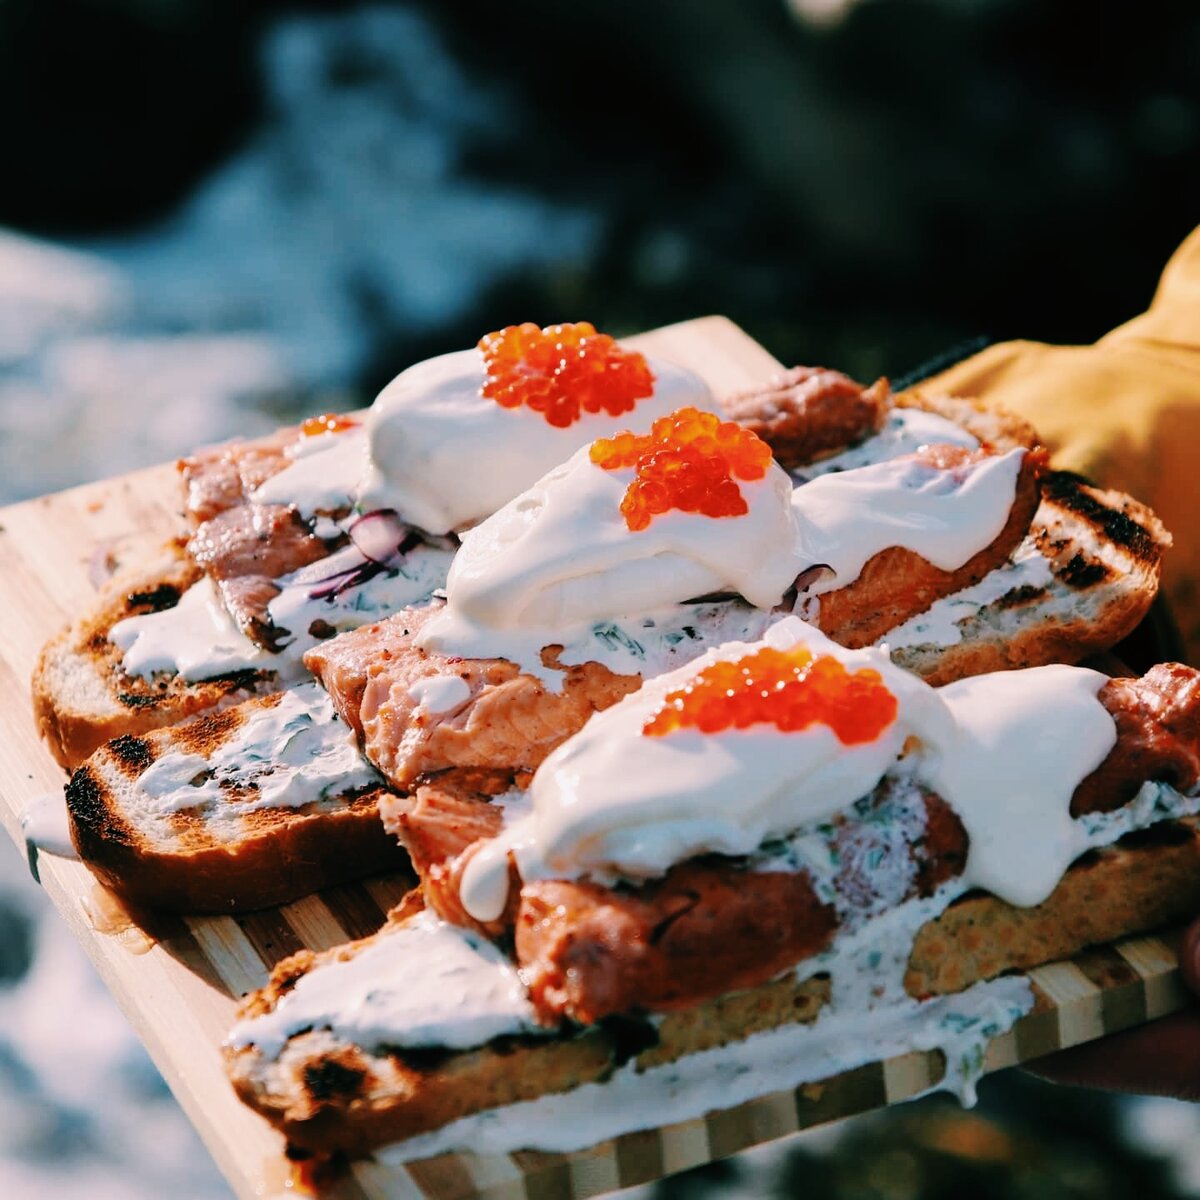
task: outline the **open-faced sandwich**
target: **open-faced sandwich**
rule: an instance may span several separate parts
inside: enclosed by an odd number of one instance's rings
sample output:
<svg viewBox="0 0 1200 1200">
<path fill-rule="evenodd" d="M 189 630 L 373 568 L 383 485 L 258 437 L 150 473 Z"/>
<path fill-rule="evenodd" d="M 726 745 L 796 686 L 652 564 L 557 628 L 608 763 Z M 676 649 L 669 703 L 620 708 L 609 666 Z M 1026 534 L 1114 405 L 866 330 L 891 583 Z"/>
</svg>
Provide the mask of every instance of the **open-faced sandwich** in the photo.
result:
<svg viewBox="0 0 1200 1200">
<path fill-rule="evenodd" d="M 308 706 L 308 742 L 340 746 L 351 728 L 384 780 L 403 791 L 446 769 L 486 770 L 490 787 L 530 770 L 597 712 L 659 675 L 730 639 L 755 639 L 778 616 L 797 611 L 847 647 L 895 640 L 894 659 L 937 683 L 991 668 L 1076 660 L 1121 638 L 1153 600 L 1167 537 L 1152 514 L 1129 499 L 1044 470 L 1044 454 L 1028 425 L 960 399 L 891 398 L 884 381 L 865 389 L 837 373 L 797 368 L 777 384 L 723 401 L 736 423 L 689 405 L 654 417 L 671 398 L 708 393 L 695 377 L 608 344 L 589 350 L 604 367 L 607 409 L 592 391 L 569 407 L 547 390 L 538 330 L 522 328 L 485 339 L 480 352 L 449 356 L 455 386 L 439 393 L 446 359 L 411 368 L 385 389 L 365 426 L 326 430 L 292 463 L 249 488 L 240 475 L 264 453 L 236 447 L 188 461 L 189 507 L 205 528 L 233 513 L 242 532 L 264 506 L 301 495 L 287 510 L 292 528 L 342 521 L 353 543 L 300 569 L 289 583 L 257 575 L 202 576 L 174 607 L 112 626 L 87 641 L 125 681 L 147 651 L 146 685 L 177 696 L 186 710 L 225 700 L 224 682 L 188 682 L 180 648 L 211 656 L 222 643 L 184 636 L 176 623 L 196 594 L 231 632 L 239 608 L 220 596 L 261 587 L 269 607 L 245 627 L 278 646 L 250 652 L 277 665 L 256 681 L 267 694 L 221 714 L 148 735 L 143 726 L 170 722 L 172 709 L 153 702 L 119 714 L 125 731 L 79 767 L 66 790 L 75 840 L 86 862 L 127 900 L 186 911 L 226 911 L 272 903 L 391 862 L 357 779 L 342 786 L 298 761 L 293 725 L 280 722 L 277 689 L 300 656 L 330 692 L 343 725 L 324 702 Z M 48 647 L 34 685 L 47 727 L 60 736 L 79 697 L 72 685 L 48 686 L 85 633 L 76 628 Z M 496 344 L 523 355 L 524 370 L 504 394 L 475 395 L 492 384 Z M 589 441 L 522 492 L 516 481 L 602 423 L 614 434 Z M 500 478 L 460 496 L 454 461 L 494 466 Z M 363 624 L 415 589 L 420 600 L 381 622 Z M 370 506 L 385 498 L 398 507 L 346 519 L 353 497 Z M 462 544 L 444 581 L 451 550 L 430 543 L 457 530 Z M 616 409 L 642 419 L 641 432 L 614 431 Z M 279 871 L 307 846 L 310 871 Z M 347 855 L 342 839 L 353 828 L 365 850 Z M 381 463 L 392 463 L 392 492 L 377 482 Z M 111 592 L 121 604 L 141 600 L 119 584 Z M 419 514 L 420 531 L 398 515 Z"/>
<path fill-rule="evenodd" d="M 1169 536 L 1144 505 L 1053 470 L 1028 424 L 967 400 L 861 386 L 833 371 L 797 367 L 764 388 L 717 397 L 692 373 L 619 345 L 588 326 L 525 326 L 404 371 L 363 416 L 319 418 L 271 438 L 204 451 L 181 463 L 188 534 L 118 581 L 42 654 L 33 685 L 40 726 L 59 760 L 75 768 L 66 792 L 73 840 L 86 864 L 125 900 L 200 913 L 261 907 L 408 861 L 420 883 L 372 938 L 289 960 L 245 1004 L 225 1051 L 236 1090 L 302 1149 L 422 1157 L 448 1149 L 578 1148 L 626 1131 L 682 1120 L 918 1046 L 944 1051 L 948 1085 L 970 1089 L 988 1040 L 1039 1002 L 1023 970 L 1193 910 L 1200 902 L 1200 676 L 1176 664 L 1123 680 L 1071 665 L 1129 634 L 1153 601 Z"/>
<path fill-rule="evenodd" d="M 944 1050 L 948 1086 L 968 1090 L 982 1065 L 984 1046 L 1037 1002 L 1022 970 L 1194 911 L 1200 897 L 1200 672 L 1172 663 L 1130 680 L 1066 665 L 982 675 L 934 690 L 876 649 L 846 650 L 792 616 L 771 626 L 762 641 L 729 643 L 644 686 L 594 718 L 543 762 L 527 788 L 490 796 L 433 781 L 411 799 L 385 799 L 385 817 L 413 854 L 422 885 L 376 936 L 319 955 L 303 953 L 279 965 L 269 986 L 247 998 L 226 1050 L 238 1094 L 305 1149 L 362 1153 L 401 1139 L 395 1157 L 424 1157 L 450 1149 L 580 1148 L 623 1132 L 685 1120 L 913 1048 Z"/>
<path fill-rule="evenodd" d="M 44 648 L 32 687 L 39 727 L 59 761 L 71 769 L 112 736 L 142 733 L 306 678 L 301 655 L 317 642 L 429 598 L 444 582 L 459 530 L 483 519 L 580 447 L 634 419 L 648 422 L 684 404 L 713 406 L 707 386 L 690 371 L 622 347 L 587 324 L 549 327 L 517 326 L 483 338 L 478 347 L 421 362 L 396 376 L 364 415 L 318 417 L 264 439 L 215 447 L 179 462 L 188 529 L 182 537 L 109 583 L 92 609 Z"/>
</svg>

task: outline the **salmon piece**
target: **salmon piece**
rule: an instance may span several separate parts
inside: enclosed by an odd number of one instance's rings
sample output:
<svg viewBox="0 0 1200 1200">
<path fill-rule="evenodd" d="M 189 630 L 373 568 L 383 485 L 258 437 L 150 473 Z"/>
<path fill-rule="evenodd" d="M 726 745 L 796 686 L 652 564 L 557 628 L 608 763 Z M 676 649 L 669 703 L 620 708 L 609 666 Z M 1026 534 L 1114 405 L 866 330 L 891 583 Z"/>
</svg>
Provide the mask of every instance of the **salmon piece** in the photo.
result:
<svg viewBox="0 0 1200 1200">
<path fill-rule="evenodd" d="M 274 626 L 269 613 L 269 604 L 282 590 L 273 580 L 261 575 L 247 575 L 219 581 L 218 589 L 225 607 L 241 631 L 255 643 L 276 653 L 280 648 L 281 632 Z"/>
<path fill-rule="evenodd" d="M 889 547 L 867 560 L 857 579 L 843 587 L 821 594 L 814 623 L 829 636 L 848 649 L 872 645 L 892 629 L 930 608 L 935 601 L 978 583 L 988 572 L 1004 564 L 1028 533 L 1041 498 L 1040 477 L 1046 463 L 1045 451 L 1039 446 L 1024 456 L 1007 522 L 994 540 L 955 570 L 942 570 L 915 552 L 901 547 Z M 988 450 L 971 451 L 952 445 L 936 445 L 924 448 L 912 457 L 944 471 L 967 471 L 990 455 Z"/>
<path fill-rule="evenodd" d="M 826 948 L 840 925 L 835 908 L 819 901 L 807 873 L 749 870 L 738 860 L 709 856 L 677 865 L 664 878 L 633 888 L 609 888 L 589 882 L 535 881 L 523 885 L 515 932 L 516 957 L 542 1020 L 566 1017 L 585 1023 L 637 1009 L 664 1011 L 689 1007 L 733 990 L 758 986 Z M 881 910 L 913 896 L 926 896 L 965 867 L 968 836 L 953 810 L 934 794 L 919 795 L 921 828 L 906 828 L 903 835 L 881 843 L 879 826 L 846 812 L 835 820 L 840 867 L 835 883 L 843 911 Z M 880 855 L 904 856 L 908 869 L 891 872 L 898 884 L 881 884 Z M 872 811 L 892 800 L 896 782 L 885 778 L 872 796 Z"/>
<path fill-rule="evenodd" d="M 1081 782 L 1072 797 L 1071 815 L 1112 811 L 1131 801 L 1146 780 L 1165 782 L 1183 792 L 1190 792 L 1200 781 L 1200 672 L 1177 662 L 1154 665 L 1142 678 L 1115 678 L 1102 685 L 1098 697 L 1113 717 L 1118 729 L 1118 741 L 1101 766 Z"/>
<path fill-rule="evenodd" d="M 284 505 L 244 504 L 228 509 L 198 526 L 189 541 L 187 549 L 194 561 L 217 581 L 256 574 L 269 579 L 282 576 L 327 556 L 331 545 L 314 535 L 296 510 Z"/>
<path fill-rule="evenodd" d="M 311 650 L 304 661 L 331 694 L 335 707 L 360 735 L 367 758 L 401 791 L 423 776 L 456 766 L 515 771 L 534 768 L 555 748 L 583 726 L 590 716 L 637 689 L 642 681 L 639 675 L 617 675 L 595 661 L 565 668 L 561 692 L 549 691 L 538 679 L 522 674 L 514 663 L 498 659 L 457 659 L 423 651 L 412 640 L 436 609 L 407 610 L 378 624 L 347 633 Z M 421 707 L 410 691 L 422 679 L 457 675 L 468 687 L 467 699 L 449 711 L 434 714 Z M 555 664 L 554 649 L 542 652 L 548 665 Z"/>
<path fill-rule="evenodd" d="M 728 861 L 697 860 L 675 867 L 664 879 L 627 892 L 585 882 L 539 881 L 524 886 L 515 931 L 517 959 L 539 1017 L 548 1023 L 564 1016 L 588 1025 L 610 1015 L 645 1009 L 661 1011 L 688 1007 L 733 990 L 755 986 L 827 946 L 837 928 L 835 911 L 818 900 L 806 875 L 787 872 L 751 873 Z"/>
<path fill-rule="evenodd" d="M 298 427 L 285 427 L 270 435 L 250 441 L 240 441 L 205 449 L 179 461 L 177 465 L 185 487 L 185 511 L 193 524 L 198 525 L 215 517 L 225 510 L 247 502 L 255 489 L 292 462 L 284 452 L 301 435 Z"/>
<path fill-rule="evenodd" d="M 479 923 L 466 912 L 460 900 L 462 874 L 471 857 L 503 828 L 502 806 L 490 802 L 491 796 L 510 787 L 513 778 L 505 772 L 449 772 L 451 778 L 418 788 L 413 795 L 388 795 L 379 806 L 385 829 L 394 834 L 409 853 L 426 905 L 448 922 L 476 930 L 487 936 L 500 937 L 515 924 L 521 882 L 513 870 L 508 910 L 495 922 Z M 484 776 L 484 780 L 472 780 L 471 776 Z"/>
<path fill-rule="evenodd" d="M 880 431 L 890 404 L 890 387 L 885 377 L 866 388 L 839 372 L 827 368 L 796 366 L 769 384 L 733 395 L 722 402 L 726 416 L 754 432 L 770 446 L 775 458 L 786 469 L 808 464 L 841 451 Z"/>
</svg>

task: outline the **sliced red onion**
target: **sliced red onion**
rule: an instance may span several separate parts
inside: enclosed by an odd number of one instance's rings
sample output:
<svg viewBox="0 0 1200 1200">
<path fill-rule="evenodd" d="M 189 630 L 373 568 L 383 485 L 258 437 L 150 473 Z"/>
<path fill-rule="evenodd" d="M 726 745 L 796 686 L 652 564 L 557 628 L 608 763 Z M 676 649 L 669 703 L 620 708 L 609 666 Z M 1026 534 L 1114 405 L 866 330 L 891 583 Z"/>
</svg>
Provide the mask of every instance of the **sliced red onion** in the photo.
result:
<svg viewBox="0 0 1200 1200">
<path fill-rule="evenodd" d="M 836 578 L 836 573 L 829 564 L 820 563 L 807 568 L 798 575 L 793 585 L 797 593 L 804 593 L 817 584 Z"/>
<path fill-rule="evenodd" d="M 380 565 L 385 565 L 398 554 L 402 553 L 405 542 L 412 536 L 410 527 L 405 524 L 393 509 L 380 509 L 366 514 L 352 524 L 348 531 L 351 541 L 366 558 Z"/>
<path fill-rule="evenodd" d="M 363 516 L 352 525 L 348 532 L 355 549 L 363 556 L 364 561 L 315 581 L 319 585 L 309 593 L 311 599 L 325 599 L 331 603 L 344 592 L 362 585 L 383 572 L 393 570 L 395 562 L 417 546 L 422 540 L 420 536 L 403 523 L 393 510 L 377 510 Z"/>
</svg>

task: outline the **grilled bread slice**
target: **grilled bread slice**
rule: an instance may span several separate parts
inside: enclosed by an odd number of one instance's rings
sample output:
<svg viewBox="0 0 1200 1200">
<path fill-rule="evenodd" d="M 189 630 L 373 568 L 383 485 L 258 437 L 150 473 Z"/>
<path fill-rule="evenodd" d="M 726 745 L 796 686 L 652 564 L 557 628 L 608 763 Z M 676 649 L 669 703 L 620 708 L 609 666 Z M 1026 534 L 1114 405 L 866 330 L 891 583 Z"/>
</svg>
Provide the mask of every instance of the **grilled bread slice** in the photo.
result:
<svg viewBox="0 0 1200 1200">
<path fill-rule="evenodd" d="M 1169 536 L 1151 510 L 1120 493 L 1095 489 L 1073 475 L 1053 472 L 1043 479 L 1041 500 L 1022 551 L 1039 563 L 1037 575 L 1012 564 L 994 569 L 979 586 L 935 602 L 934 607 L 881 638 L 897 663 L 937 685 L 982 672 L 1080 660 L 1116 644 L 1133 630 L 1154 602 Z M 406 789 L 420 776 L 453 767 L 508 771 L 532 769 L 591 717 L 642 685 L 640 675 L 615 674 L 600 661 L 565 667 L 560 688 L 554 691 L 510 662 L 496 659 L 450 660 L 418 648 L 413 641 L 430 611 L 408 611 L 325 643 L 308 653 L 305 661 L 330 692 L 340 713 L 362 735 L 366 754 L 397 789 Z M 457 677 L 465 684 L 463 700 L 440 714 L 421 709 L 415 682 L 439 674 Z M 693 653 L 737 634 L 724 631 L 716 608 L 698 606 L 696 628 L 720 635 L 693 642 Z M 934 622 L 944 640 L 923 631 L 941 610 L 955 619 Z M 893 647 L 894 635 L 910 629 L 917 632 Z M 890 604 L 885 579 L 873 591 Z M 555 652 L 548 647 L 543 660 L 553 666 Z M 826 630 L 838 642 L 842 631 Z M 973 604 L 971 594 L 988 596 Z"/>
<path fill-rule="evenodd" d="M 322 1027 L 294 1035 L 277 1056 L 266 1055 L 255 1043 L 225 1049 L 227 1069 L 240 1098 L 278 1127 L 293 1144 L 311 1151 L 361 1154 L 486 1109 L 557 1093 L 603 1079 L 632 1057 L 641 1069 L 657 1066 L 770 1029 L 813 1021 L 828 1000 L 829 980 L 819 975 L 800 981 L 791 976 L 667 1015 L 655 1026 L 626 1021 L 546 1038 L 509 1038 L 472 1050 L 404 1052 L 347 1043 Z M 1045 903 L 1024 910 L 979 893 L 965 895 L 918 932 L 905 979 L 906 990 L 914 997 L 954 993 L 984 979 L 1067 957 L 1088 947 L 1194 915 L 1200 904 L 1200 820 L 1185 817 L 1130 836 L 1075 863 Z M 354 955 L 390 936 L 422 907 L 415 894 L 396 909 L 390 923 L 372 937 L 316 955 L 306 950 L 280 963 L 267 986 L 243 1001 L 241 1018 L 267 1014 L 307 974 Z"/>
<path fill-rule="evenodd" d="M 82 859 L 105 884 L 134 905 L 165 911 L 227 913 L 284 903 L 323 887 L 406 865 L 408 856 L 384 830 L 376 812 L 382 781 L 360 756 L 321 688 L 310 683 L 140 736 L 124 734 L 103 746 L 75 771 L 65 790 L 72 836 Z"/>
<path fill-rule="evenodd" d="M 1160 586 L 1163 556 L 1172 539 L 1151 509 L 1120 492 L 1096 488 L 1077 475 L 1052 471 L 1042 479 L 1042 497 L 1028 537 L 1017 556 L 1041 557 L 1049 568 L 1033 584 L 1017 569 L 1010 570 L 1008 587 L 1003 567 L 980 587 L 941 600 L 900 629 L 884 634 L 879 643 L 890 646 L 893 660 L 935 685 L 987 672 L 1053 663 L 1074 663 L 1113 646 L 1130 634 L 1148 612 Z M 913 631 L 901 642 L 897 634 Z M 987 597 L 973 602 L 972 595 Z"/>
<path fill-rule="evenodd" d="M 959 644 L 913 641 L 896 658 L 935 683 L 988 669 L 1058 660 L 1074 662 L 1096 649 L 1111 646 L 1136 625 L 1154 597 L 1161 569 L 1161 553 L 1170 540 L 1150 511 L 1118 493 L 1101 493 L 1057 475 L 1048 496 L 1046 488 L 1033 526 L 1038 547 L 1054 559 L 1059 583 L 1034 596 L 1018 585 L 959 626 Z M 147 680 L 124 672 L 119 649 L 107 638 L 112 626 L 126 617 L 171 607 L 201 575 L 182 539 L 168 544 L 145 563 L 108 584 L 88 611 L 44 648 L 34 673 L 32 687 L 38 726 L 58 761 L 71 770 L 107 740 L 122 734 L 138 735 L 258 695 L 268 694 L 289 682 L 277 669 L 244 669 L 192 683 L 162 673 Z M 896 452 L 886 425 L 906 409 L 922 409 L 952 422 L 997 451 L 1038 446 L 1034 429 L 1017 417 L 971 400 L 907 393 L 887 407 L 886 386 L 877 385 L 862 394 L 872 398 L 871 430 L 881 421 L 885 427 L 854 450 L 866 461 Z M 763 435 L 781 448 L 795 445 L 809 398 L 802 387 L 738 398 L 738 418 L 752 424 L 765 405 L 772 415 Z M 815 470 L 827 469 L 834 461 L 825 449 Z"/>
<path fill-rule="evenodd" d="M 162 674 L 149 679 L 127 674 L 121 667 L 121 651 L 107 636 L 114 625 L 125 618 L 171 608 L 202 574 L 178 540 L 166 544 L 137 565 L 105 583 L 91 608 L 43 648 L 33 673 L 32 693 L 37 726 L 55 758 L 69 771 L 107 741 L 122 734 L 137 735 L 174 724 L 203 711 L 224 708 L 253 696 L 277 691 L 280 683 L 274 671 L 243 670 L 192 683 Z"/>
</svg>

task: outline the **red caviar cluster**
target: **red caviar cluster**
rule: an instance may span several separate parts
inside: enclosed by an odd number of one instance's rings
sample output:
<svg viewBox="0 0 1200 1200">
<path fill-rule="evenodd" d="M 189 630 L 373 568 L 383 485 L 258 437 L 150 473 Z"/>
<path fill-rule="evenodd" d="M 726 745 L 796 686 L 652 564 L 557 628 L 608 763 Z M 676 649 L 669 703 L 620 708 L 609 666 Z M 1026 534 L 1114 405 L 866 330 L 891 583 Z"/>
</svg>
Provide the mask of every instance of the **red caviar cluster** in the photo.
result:
<svg viewBox="0 0 1200 1200">
<path fill-rule="evenodd" d="M 359 422 L 349 417 L 333 413 L 326 413 L 305 419 L 300 426 L 302 435 L 306 437 L 317 436 L 324 434 L 341 432 L 357 426 Z"/>
<path fill-rule="evenodd" d="M 655 381 L 643 355 L 620 347 L 611 336 L 597 333 L 593 325 L 585 322 L 550 326 L 543 329 L 529 322 L 485 335 L 478 344 L 486 365 L 483 395 L 510 409 L 525 406 L 541 414 L 552 427 L 567 428 L 585 413 L 605 412 L 614 416 L 633 410 L 637 400 L 651 395 Z"/>
<path fill-rule="evenodd" d="M 756 434 L 732 422 L 721 422 L 717 416 L 687 406 L 655 421 L 649 434 L 640 436 L 625 432 L 595 441 L 590 450 L 591 461 L 607 470 L 635 467 L 637 475 L 627 489 L 620 508 L 630 531 L 645 530 L 653 517 L 674 509 L 710 517 L 739 516 L 749 511 L 736 480 L 761 480 L 772 460 L 771 449 Z"/>
<path fill-rule="evenodd" d="M 787 650 L 766 647 L 735 661 L 721 661 L 703 668 L 688 685 L 667 694 L 660 709 L 643 727 L 644 734 L 660 736 L 690 726 L 704 733 L 716 733 L 731 728 L 744 729 L 754 724 L 771 723 L 783 733 L 801 731 L 818 722 L 828 725 L 844 745 L 871 743 L 895 720 L 899 704 L 876 670 L 864 667 L 851 673 L 838 659 L 827 655 L 815 657 L 804 647 Z"/>
</svg>

